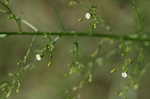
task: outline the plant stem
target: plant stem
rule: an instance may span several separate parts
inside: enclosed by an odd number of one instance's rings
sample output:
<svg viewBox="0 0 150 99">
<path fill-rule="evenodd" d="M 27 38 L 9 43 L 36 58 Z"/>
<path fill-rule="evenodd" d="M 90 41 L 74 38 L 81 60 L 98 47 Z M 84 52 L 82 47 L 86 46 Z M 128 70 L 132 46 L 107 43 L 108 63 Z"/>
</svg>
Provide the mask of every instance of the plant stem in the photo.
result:
<svg viewBox="0 0 150 99">
<path fill-rule="evenodd" d="M 38 29 L 30 23 L 27 21 L 23 19 L 21 19 L 22 24 L 23 23 L 30 28 L 35 32 L 38 32 Z"/>
<path fill-rule="evenodd" d="M 22 30 L 21 25 L 19 20 L 21 19 L 17 17 L 8 5 L 1 1 L 0 0 L 0 5 L 1 5 L 7 9 L 9 16 L 12 16 L 13 17 L 13 21 L 14 19 L 19 29 L 19 32 L 23 31 Z"/>
<path fill-rule="evenodd" d="M 117 40 L 133 41 L 146 41 L 150 42 L 150 37 L 146 36 L 130 35 L 121 35 L 113 34 L 109 34 L 95 33 L 91 34 L 83 32 L 0 32 L 0 35 L 5 35 L 9 36 L 16 35 L 38 35 L 36 36 L 44 35 L 59 36 L 70 36 L 74 37 L 72 36 L 85 37 L 90 37 L 101 38 L 105 38 Z"/>
</svg>

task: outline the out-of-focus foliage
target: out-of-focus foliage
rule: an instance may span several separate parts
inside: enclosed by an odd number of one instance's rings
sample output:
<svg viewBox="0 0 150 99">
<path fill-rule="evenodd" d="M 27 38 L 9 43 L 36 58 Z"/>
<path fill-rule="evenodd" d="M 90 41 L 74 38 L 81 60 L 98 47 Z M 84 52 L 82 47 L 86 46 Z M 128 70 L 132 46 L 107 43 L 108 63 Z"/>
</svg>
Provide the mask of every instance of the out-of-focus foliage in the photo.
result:
<svg viewBox="0 0 150 99">
<path fill-rule="evenodd" d="M 149 38 L 149 7 L 150 1 L 146 0 L 54 0 L 0 0 L 0 32 L 18 32 L 16 33 L 25 32 L 37 32 L 41 31 L 44 32 L 77 33 L 84 32 L 88 34 L 88 37 L 72 36 L 53 36 L 45 34 L 41 36 L 35 36 L 16 35 L 10 36 L 7 34 L 0 34 L 0 99 L 47 99 L 51 98 L 56 99 L 149 99 L 149 80 L 147 75 L 149 75 L 149 55 L 150 41 L 130 41 L 117 38 L 117 40 L 110 38 L 96 38 L 90 37 L 93 33 L 117 35 L 130 35 L 131 38 L 136 38 L 140 37 L 145 38 Z"/>
</svg>

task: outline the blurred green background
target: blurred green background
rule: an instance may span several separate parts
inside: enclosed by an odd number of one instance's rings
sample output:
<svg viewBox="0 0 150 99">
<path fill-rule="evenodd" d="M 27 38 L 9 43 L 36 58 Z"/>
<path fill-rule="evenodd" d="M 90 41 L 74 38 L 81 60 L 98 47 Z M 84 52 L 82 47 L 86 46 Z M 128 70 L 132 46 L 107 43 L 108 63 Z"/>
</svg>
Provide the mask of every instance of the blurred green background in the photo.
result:
<svg viewBox="0 0 150 99">
<path fill-rule="evenodd" d="M 127 35 L 127 33 L 131 33 L 136 31 L 137 25 L 137 21 L 136 16 L 134 10 L 130 6 L 130 0 L 79 0 L 83 5 L 77 4 L 73 6 L 69 6 L 69 2 L 72 0 L 10 0 L 10 8 L 14 11 L 16 15 L 28 21 L 37 28 L 41 31 L 57 32 L 64 31 L 81 31 L 88 32 L 88 21 L 79 22 L 78 19 L 84 16 L 88 9 L 92 5 L 97 5 L 97 12 L 98 16 L 102 16 L 107 24 L 111 27 L 111 33 Z M 65 99 L 62 97 L 66 88 L 70 87 L 80 79 L 79 75 L 67 78 L 64 77 L 64 73 L 68 72 L 68 68 L 67 66 L 71 61 L 71 54 L 72 44 L 74 40 L 78 39 L 80 43 L 80 49 L 81 57 L 82 61 L 87 62 L 89 61 L 87 57 L 96 49 L 100 38 L 81 37 L 63 37 L 56 43 L 56 49 L 54 52 L 53 66 L 50 68 L 47 67 L 47 59 L 43 59 L 42 61 L 37 64 L 36 68 L 29 72 L 25 74 L 21 88 L 20 93 L 16 94 L 15 93 L 8 99 Z M 118 43 L 111 45 L 109 41 L 108 42 L 106 38 L 102 47 L 102 55 L 99 56 L 102 62 L 94 71 L 94 78 L 93 83 L 85 87 L 80 90 L 81 98 L 79 99 L 122 99 L 114 95 L 114 91 L 122 87 L 127 80 L 122 80 L 119 72 L 112 74 L 109 73 L 112 67 L 120 62 L 120 57 L 113 53 L 119 53 L 117 46 Z M 8 76 L 7 74 L 10 72 L 16 71 L 17 66 L 16 64 L 18 60 L 22 59 L 26 52 L 29 47 L 30 41 L 31 43 L 32 36 L 11 36 L 4 38 L 0 39 L 0 80 L 5 80 Z M 150 72 L 147 70 L 140 83 L 140 87 L 136 93 L 131 91 L 128 99 L 150 99 L 150 81 L 149 76 Z M 150 28 L 150 12 L 149 8 L 150 2 L 149 0 L 136 0 L 136 4 L 140 9 L 144 18 L 144 33 L 148 33 L 146 34 L 149 35 Z M 7 15 L 0 14 L 0 32 L 5 31 L 10 32 L 18 31 L 17 26 L 14 21 L 8 19 Z M 31 57 L 34 58 L 35 54 L 33 51 L 38 49 L 43 46 L 42 37 L 37 37 L 37 38 L 33 45 L 32 50 Z M 144 52 L 146 56 L 147 63 L 142 65 L 149 65 L 149 47 L 144 47 Z M 110 33 L 100 26 L 94 31 L 100 33 Z M 23 31 L 32 31 L 31 29 L 24 25 L 23 26 Z M 64 30 L 61 28 L 63 24 Z"/>
</svg>

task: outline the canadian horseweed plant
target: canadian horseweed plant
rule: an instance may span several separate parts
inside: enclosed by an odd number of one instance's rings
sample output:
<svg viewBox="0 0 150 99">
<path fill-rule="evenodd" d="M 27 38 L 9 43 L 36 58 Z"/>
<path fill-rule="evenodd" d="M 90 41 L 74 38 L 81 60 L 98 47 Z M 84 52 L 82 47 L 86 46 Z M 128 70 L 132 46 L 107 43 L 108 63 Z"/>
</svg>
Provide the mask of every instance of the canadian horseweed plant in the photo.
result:
<svg viewBox="0 0 150 99">
<path fill-rule="evenodd" d="M 15 72 L 8 73 L 8 79 L 4 80 L 0 82 L 0 99 L 5 99 L 10 97 L 14 92 L 19 93 L 22 82 L 22 78 L 26 72 L 28 72 L 37 67 L 35 66 L 46 58 L 48 58 L 47 66 L 52 68 L 53 62 L 54 50 L 56 49 L 56 45 L 59 40 L 64 36 L 68 36 L 71 38 L 75 38 L 72 45 L 71 54 L 72 58 L 70 63 L 67 65 L 69 69 L 67 73 L 64 73 L 65 77 L 70 77 L 74 75 L 80 76 L 78 82 L 70 88 L 66 88 L 64 92 L 64 99 L 81 99 L 81 95 L 79 91 L 85 87 L 93 83 L 95 79 L 94 75 L 96 69 L 101 68 L 107 64 L 110 59 L 110 63 L 113 57 L 117 57 L 119 60 L 113 59 L 113 62 L 116 62 L 116 64 L 110 64 L 111 65 L 109 69 L 108 73 L 112 75 L 118 73 L 121 80 L 125 81 L 125 84 L 119 86 L 119 89 L 114 90 L 114 96 L 121 97 L 121 99 L 128 99 L 130 90 L 137 91 L 139 87 L 139 83 L 143 75 L 146 71 L 147 67 L 146 63 L 144 50 L 143 46 L 149 46 L 150 42 L 150 36 L 149 38 L 145 32 L 144 34 L 144 18 L 136 4 L 136 0 L 130 0 L 130 5 L 136 17 L 135 16 L 137 27 L 135 33 L 127 33 L 126 35 L 116 34 L 112 32 L 113 29 L 108 23 L 103 16 L 100 16 L 96 13 L 102 8 L 91 3 L 89 4 L 83 3 L 86 1 L 74 0 L 65 0 L 68 2 L 66 6 L 69 7 L 76 7 L 80 5 L 84 7 L 85 11 L 83 16 L 82 16 L 76 21 L 81 22 L 88 22 L 88 29 L 87 27 L 88 32 L 71 32 L 65 30 L 60 17 L 56 11 L 57 17 L 60 23 L 61 29 L 63 31 L 57 32 L 43 32 L 38 29 L 28 21 L 16 15 L 10 6 L 10 1 L 13 2 L 13 0 L 1 0 L 0 3 L 1 8 L 0 10 L 0 14 L 6 15 L 11 22 L 12 19 L 16 23 L 19 30 L 18 32 L 0 32 L 0 38 L 3 39 L 10 36 L 17 35 L 29 35 L 33 36 L 30 46 L 27 51 L 25 56 L 24 56 L 23 60 L 18 61 L 17 65 L 19 66 Z M 97 46 L 91 54 L 87 57 L 89 61 L 82 61 L 83 59 L 81 51 L 81 47 L 79 38 L 83 38 L 88 37 L 92 39 L 98 39 L 99 44 L 98 42 Z M 32 51 L 33 44 L 36 40 L 38 35 L 43 38 L 44 43 L 40 49 L 36 49 L 33 53 L 34 55 L 31 60 L 29 57 Z M 34 32 L 25 32 L 22 28 L 22 24 L 23 24 L 30 28 Z M 98 28 L 104 29 L 107 33 L 98 33 Z M 106 50 L 104 46 L 108 46 L 112 48 Z"/>
</svg>

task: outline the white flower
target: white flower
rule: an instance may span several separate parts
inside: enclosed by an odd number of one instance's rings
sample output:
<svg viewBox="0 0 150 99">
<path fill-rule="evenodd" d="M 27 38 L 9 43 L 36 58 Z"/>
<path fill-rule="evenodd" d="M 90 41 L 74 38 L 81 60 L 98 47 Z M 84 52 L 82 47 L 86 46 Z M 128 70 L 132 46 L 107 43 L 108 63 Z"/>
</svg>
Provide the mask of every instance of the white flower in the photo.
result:
<svg viewBox="0 0 150 99">
<path fill-rule="evenodd" d="M 88 12 L 86 14 L 85 12 L 85 17 L 88 21 L 91 17 L 91 14 Z"/>
<path fill-rule="evenodd" d="M 41 61 L 42 58 L 40 54 L 36 54 L 36 59 L 37 61 Z"/>
<path fill-rule="evenodd" d="M 127 78 L 128 74 L 126 72 L 122 72 L 122 74 L 121 74 L 123 78 Z"/>
</svg>

